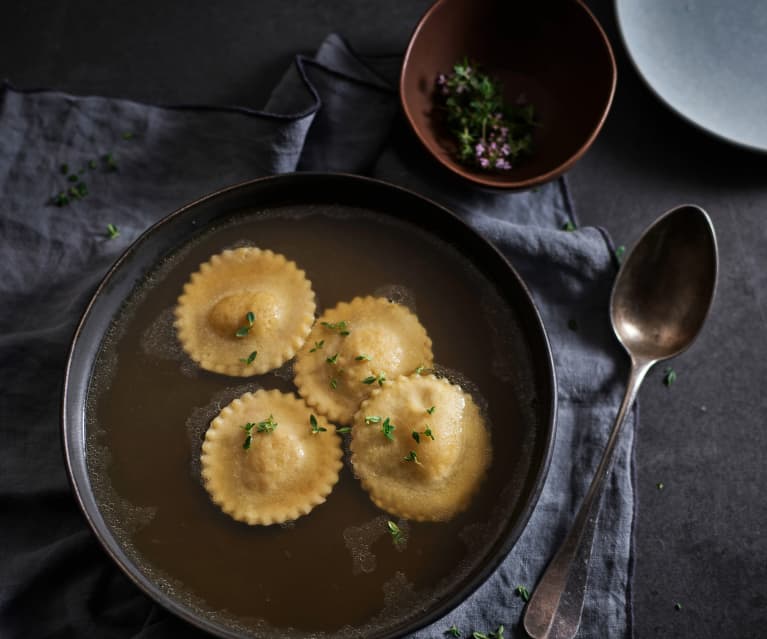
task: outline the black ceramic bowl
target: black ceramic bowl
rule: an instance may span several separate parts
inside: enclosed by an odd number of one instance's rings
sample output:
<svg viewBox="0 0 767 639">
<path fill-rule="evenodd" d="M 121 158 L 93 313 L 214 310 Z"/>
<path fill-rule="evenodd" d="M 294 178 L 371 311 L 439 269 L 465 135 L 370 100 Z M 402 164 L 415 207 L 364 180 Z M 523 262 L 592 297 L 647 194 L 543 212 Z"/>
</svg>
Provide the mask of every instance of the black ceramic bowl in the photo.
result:
<svg viewBox="0 0 767 639">
<path fill-rule="evenodd" d="M 110 556 L 141 589 L 175 614 L 218 636 L 336 636 L 395 637 L 440 618 L 468 596 L 491 574 L 518 540 L 537 501 L 548 467 L 554 437 L 556 405 L 555 380 L 547 336 L 528 290 L 502 255 L 449 211 L 413 193 L 372 179 L 333 174 L 295 174 L 255 180 L 212 194 L 173 213 L 143 234 L 115 264 L 96 291 L 77 329 L 68 360 L 63 400 L 63 436 L 69 476 L 86 518 Z M 252 527 L 231 520 L 210 501 L 199 479 L 199 446 L 207 423 L 226 402 L 255 386 L 293 391 L 289 367 L 270 375 L 233 379 L 199 370 L 180 352 L 172 327 L 172 308 L 185 280 L 212 253 L 246 243 L 281 252 L 298 263 L 312 281 L 321 309 L 357 295 L 384 295 L 414 307 L 433 340 L 439 371 L 471 391 L 486 413 L 493 444 L 493 463 L 469 509 L 446 523 L 400 522 L 407 532 L 407 547 L 395 546 L 386 531 L 387 515 L 376 508 L 355 480 L 347 460 L 339 482 L 324 504 L 287 526 Z"/>
</svg>

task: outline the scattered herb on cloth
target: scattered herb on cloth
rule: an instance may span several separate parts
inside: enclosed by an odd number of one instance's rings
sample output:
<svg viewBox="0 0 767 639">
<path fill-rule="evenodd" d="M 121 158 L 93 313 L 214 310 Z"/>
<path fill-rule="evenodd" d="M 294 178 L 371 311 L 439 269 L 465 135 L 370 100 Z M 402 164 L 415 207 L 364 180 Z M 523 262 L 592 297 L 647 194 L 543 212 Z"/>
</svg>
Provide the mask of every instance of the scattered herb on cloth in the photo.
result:
<svg viewBox="0 0 767 639">
<path fill-rule="evenodd" d="M 496 631 L 487 633 L 476 631 L 472 632 L 472 639 L 504 639 L 504 626 L 500 625 Z"/>
<path fill-rule="evenodd" d="M 94 170 L 98 168 L 98 163 L 96 159 L 89 159 L 87 164 L 78 170 L 74 170 L 70 171 L 70 165 L 62 162 L 59 166 L 59 173 L 67 178 L 65 180 L 74 184 L 70 186 L 65 185 L 65 188 L 50 198 L 50 202 L 56 206 L 61 207 L 69 205 L 72 201 L 84 198 L 88 195 L 88 189 L 86 184 L 82 177 L 86 173 L 86 169 Z M 110 152 L 100 156 L 106 171 L 111 172 L 117 171 L 118 167 L 114 154 Z M 135 134 L 128 132 L 122 134 L 122 140 L 129 140 L 135 137 Z M 115 236 L 109 235 L 110 239 L 114 239 Z"/>
<path fill-rule="evenodd" d="M 523 103 L 522 96 L 516 105 L 504 102 L 502 85 L 485 73 L 474 63 L 465 58 L 463 62 L 456 64 L 450 74 L 441 73 L 437 76 L 436 96 L 437 108 L 443 115 L 447 127 L 457 143 L 457 157 L 460 162 L 485 170 L 509 170 L 515 162 L 532 151 L 532 129 L 537 126 L 533 105 Z"/>
<path fill-rule="evenodd" d="M 108 239 L 115 239 L 119 237 L 120 233 L 117 227 L 113 223 L 109 223 L 106 228 L 107 232 Z"/>
</svg>

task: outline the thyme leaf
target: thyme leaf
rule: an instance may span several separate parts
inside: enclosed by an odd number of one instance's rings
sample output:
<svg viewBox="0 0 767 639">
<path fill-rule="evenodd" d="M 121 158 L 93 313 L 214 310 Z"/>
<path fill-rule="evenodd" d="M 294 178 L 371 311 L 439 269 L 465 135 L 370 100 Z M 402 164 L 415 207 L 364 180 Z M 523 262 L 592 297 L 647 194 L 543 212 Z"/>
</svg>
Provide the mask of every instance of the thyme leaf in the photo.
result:
<svg viewBox="0 0 767 639">
<path fill-rule="evenodd" d="M 326 321 L 320 322 L 321 325 L 328 329 L 332 331 L 337 331 L 339 335 L 343 336 L 347 336 L 351 333 L 348 327 L 348 321 L 344 320 L 336 322 L 328 322 Z"/>
<path fill-rule="evenodd" d="M 393 433 L 396 428 L 396 426 L 391 422 L 389 417 L 384 419 L 382 426 L 382 432 L 385 437 L 390 441 L 394 441 Z"/>
<path fill-rule="evenodd" d="M 248 335 L 250 330 L 253 326 L 255 321 L 255 316 L 252 311 L 248 311 L 245 316 L 246 324 L 238 328 L 235 333 L 236 337 L 240 338 L 244 337 Z"/>
<path fill-rule="evenodd" d="M 273 415 L 270 415 L 267 419 L 257 423 L 249 422 L 242 426 L 246 433 L 246 436 L 243 445 L 243 449 L 248 450 L 250 449 L 252 443 L 253 431 L 260 433 L 270 433 L 274 431 L 278 425 L 274 420 Z"/>
<path fill-rule="evenodd" d="M 402 461 L 408 462 L 412 462 L 418 465 L 422 465 L 418 458 L 416 452 L 411 450 L 407 456 L 403 457 Z"/>
<path fill-rule="evenodd" d="M 310 353 L 316 352 L 318 350 L 323 348 L 324 344 L 324 340 L 319 340 L 321 341 L 316 341 L 314 347 L 310 349 Z"/>
<path fill-rule="evenodd" d="M 395 546 L 398 545 L 404 541 L 403 534 L 400 528 L 394 521 L 388 520 L 387 523 L 387 527 L 390 534 L 393 542 Z"/>
<path fill-rule="evenodd" d="M 529 104 L 510 104 L 504 101 L 502 85 L 467 58 L 454 65 L 452 73 L 438 73 L 435 90 L 436 109 L 442 116 L 457 145 L 456 155 L 459 162 L 484 170 L 507 170 L 512 168 L 512 163 L 530 153 L 532 145 L 532 130 L 537 125 L 533 106 Z"/>
<path fill-rule="evenodd" d="M 313 414 L 310 414 L 309 420 L 312 434 L 316 434 L 322 432 L 326 432 L 327 430 L 325 427 L 319 426 L 318 422 L 316 418 Z"/>
<path fill-rule="evenodd" d="M 248 356 L 247 358 L 240 358 L 240 362 L 246 365 L 251 365 L 256 358 L 257 356 L 257 351 L 252 351 Z"/>
</svg>

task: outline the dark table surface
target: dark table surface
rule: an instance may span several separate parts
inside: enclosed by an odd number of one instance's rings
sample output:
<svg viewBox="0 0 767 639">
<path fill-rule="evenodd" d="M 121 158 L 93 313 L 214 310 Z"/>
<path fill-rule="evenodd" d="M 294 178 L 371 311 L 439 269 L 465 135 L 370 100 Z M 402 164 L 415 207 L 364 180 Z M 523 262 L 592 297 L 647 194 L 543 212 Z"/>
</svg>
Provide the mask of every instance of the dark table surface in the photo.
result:
<svg viewBox="0 0 767 639">
<path fill-rule="evenodd" d="M 642 412 L 638 436 L 638 490 L 637 561 L 634 592 L 637 637 L 763 637 L 767 623 L 767 500 L 766 427 L 767 343 L 764 338 L 767 275 L 767 156 L 740 150 L 713 139 L 678 119 L 650 93 L 630 64 L 617 31 L 612 2 L 591 0 L 590 4 L 608 33 L 618 59 L 619 79 L 614 105 L 600 137 L 568 176 L 581 224 L 606 226 L 617 244 L 630 245 L 656 216 L 678 203 L 695 202 L 710 211 L 721 248 L 718 296 L 702 337 L 672 364 L 679 377 L 671 389 L 662 384 L 662 368 L 652 372 L 641 393 Z M 232 0 L 224 3 L 135 1 L 121 2 L 18 0 L 4 3 L 0 28 L 0 75 L 22 88 L 51 87 L 77 94 L 97 94 L 157 103 L 239 104 L 260 107 L 296 52 L 311 52 L 330 31 L 340 32 L 362 53 L 400 52 L 430 0 Z"/>
</svg>

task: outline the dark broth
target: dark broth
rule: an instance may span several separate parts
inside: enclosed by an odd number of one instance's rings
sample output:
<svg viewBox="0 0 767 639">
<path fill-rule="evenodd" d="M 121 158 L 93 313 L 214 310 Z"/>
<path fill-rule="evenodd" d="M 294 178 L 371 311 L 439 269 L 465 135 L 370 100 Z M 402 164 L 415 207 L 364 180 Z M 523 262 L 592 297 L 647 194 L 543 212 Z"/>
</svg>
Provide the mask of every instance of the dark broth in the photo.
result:
<svg viewBox="0 0 767 639">
<path fill-rule="evenodd" d="M 87 442 L 90 478 L 105 517 L 130 557 L 170 595 L 199 614 L 225 626 L 259 634 L 270 628 L 289 628 L 311 635 L 371 636 L 432 610 L 440 598 L 455 591 L 482 562 L 512 516 L 529 471 L 529 452 L 533 436 L 531 362 L 512 310 L 506 307 L 492 286 L 454 249 L 415 227 L 364 211 L 341 206 L 295 207 L 243 212 L 189 242 L 157 268 L 134 292 L 116 318 L 101 348 L 89 390 Z M 324 504 L 286 526 L 252 527 L 232 520 L 211 502 L 199 479 L 199 447 L 210 419 L 233 398 L 256 387 L 295 391 L 290 367 L 252 378 L 230 378 L 198 370 L 181 352 L 172 329 L 172 309 L 188 276 L 213 254 L 246 243 L 285 254 L 304 269 L 317 294 L 318 312 L 358 295 L 384 295 L 412 306 L 433 340 L 435 360 L 446 375 L 472 392 L 483 407 L 492 432 L 493 464 L 469 510 L 447 523 L 402 523 L 408 542 L 396 548 L 385 528 L 389 516 L 375 507 L 354 477 L 346 458 L 340 480 Z"/>
</svg>

